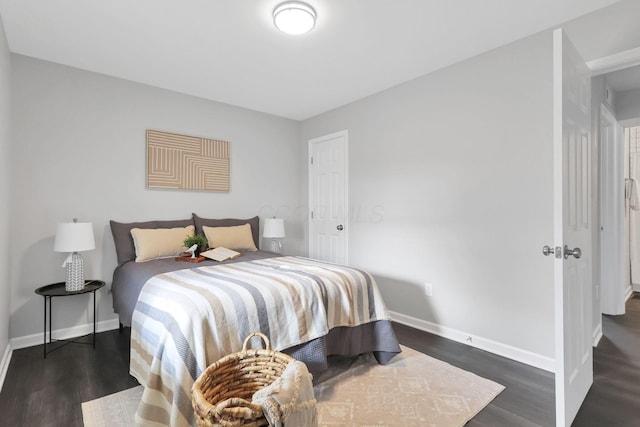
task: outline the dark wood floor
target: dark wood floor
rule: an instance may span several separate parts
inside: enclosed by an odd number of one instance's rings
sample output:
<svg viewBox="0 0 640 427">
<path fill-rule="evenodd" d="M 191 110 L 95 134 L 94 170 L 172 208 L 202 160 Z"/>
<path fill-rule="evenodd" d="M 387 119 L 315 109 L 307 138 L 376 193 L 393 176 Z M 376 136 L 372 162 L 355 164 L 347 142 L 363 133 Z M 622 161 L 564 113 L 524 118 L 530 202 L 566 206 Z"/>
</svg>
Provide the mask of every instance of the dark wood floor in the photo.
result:
<svg viewBox="0 0 640 427">
<path fill-rule="evenodd" d="M 72 344 L 65 345 L 47 355 L 47 360 L 43 359 L 43 350 L 42 345 L 14 351 L 11 360 L 0 396 L 0 426 L 25 427 L 47 426 L 54 427 L 68 427 L 83 426 L 81 407 L 82 402 L 90 400 L 135 386 L 138 382 L 129 375 L 129 329 L 125 329 L 122 334 L 116 330 L 97 334 L 95 351 L 90 345 Z M 83 338 L 87 343 L 91 339 Z"/>
<path fill-rule="evenodd" d="M 574 422 L 573 426 L 614 426 L 635 427 L 640 426 L 640 294 L 636 293 L 626 304 L 626 314 L 622 316 L 603 316 L 603 338 L 594 352 L 594 383 Z"/>
<path fill-rule="evenodd" d="M 113 331 L 98 334 L 96 349 L 83 345 L 67 345 L 42 358 L 42 345 L 14 351 L 0 397 L 0 426 L 82 426 L 81 402 L 90 400 L 135 386 L 137 382 L 128 375 L 128 351 L 129 329 L 121 333 Z M 554 426 L 554 379 L 552 374 L 479 350 L 401 325 L 395 324 L 395 331 L 402 344 L 502 384 L 507 388 L 467 425 L 471 426 L 524 426 Z M 612 317 L 604 316 L 603 323 L 604 337 L 595 352 L 594 383 L 574 423 L 575 427 L 608 426 L 640 426 L 640 297 L 636 295 L 627 302 L 627 315 Z"/>
</svg>

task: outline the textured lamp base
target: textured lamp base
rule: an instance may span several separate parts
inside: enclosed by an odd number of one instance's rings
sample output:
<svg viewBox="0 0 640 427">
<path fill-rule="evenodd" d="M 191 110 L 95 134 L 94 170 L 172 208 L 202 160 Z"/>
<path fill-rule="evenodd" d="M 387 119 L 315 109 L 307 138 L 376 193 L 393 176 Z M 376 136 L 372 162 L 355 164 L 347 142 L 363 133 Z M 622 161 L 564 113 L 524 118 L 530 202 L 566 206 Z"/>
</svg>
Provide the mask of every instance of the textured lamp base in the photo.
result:
<svg viewBox="0 0 640 427">
<path fill-rule="evenodd" d="M 282 242 L 278 239 L 273 238 L 271 241 L 269 251 L 275 253 L 282 254 L 283 247 L 282 246 Z"/>
<path fill-rule="evenodd" d="M 84 261 L 82 257 L 79 253 L 75 252 L 71 255 L 71 262 L 67 262 L 65 268 L 65 290 L 70 292 L 83 290 L 85 285 L 84 274 Z"/>
</svg>

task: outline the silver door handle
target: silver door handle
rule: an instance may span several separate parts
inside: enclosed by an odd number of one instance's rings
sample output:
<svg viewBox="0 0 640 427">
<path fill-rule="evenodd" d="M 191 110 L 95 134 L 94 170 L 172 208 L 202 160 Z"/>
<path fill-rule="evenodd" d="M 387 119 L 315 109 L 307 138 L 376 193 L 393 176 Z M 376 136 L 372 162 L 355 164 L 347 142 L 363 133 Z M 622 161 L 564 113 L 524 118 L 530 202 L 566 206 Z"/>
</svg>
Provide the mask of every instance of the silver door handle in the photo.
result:
<svg viewBox="0 0 640 427">
<path fill-rule="evenodd" d="M 555 254 L 556 259 L 557 258 L 561 258 L 562 248 L 560 247 L 555 247 L 555 250 L 554 248 L 547 245 L 544 245 L 542 249 L 542 254 L 546 256 L 548 256 L 551 254 Z"/>
<path fill-rule="evenodd" d="M 564 258 L 566 259 L 570 256 L 572 255 L 577 259 L 581 258 L 582 254 L 581 249 L 577 247 L 573 249 L 570 249 L 566 244 L 564 247 Z"/>
<path fill-rule="evenodd" d="M 344 228 L 342 224 L 341 224 L 336 227 L 338 231 L 342 231 Z"/>
<path fill-rule="evenodd" d="M 548 246 L 548 245 L 544 245 L 546 246 L 543 246 L 542 252 L 544 256 L 548 256 L 553 253 L 554 253 L 554 249 Z"/>
</svg>

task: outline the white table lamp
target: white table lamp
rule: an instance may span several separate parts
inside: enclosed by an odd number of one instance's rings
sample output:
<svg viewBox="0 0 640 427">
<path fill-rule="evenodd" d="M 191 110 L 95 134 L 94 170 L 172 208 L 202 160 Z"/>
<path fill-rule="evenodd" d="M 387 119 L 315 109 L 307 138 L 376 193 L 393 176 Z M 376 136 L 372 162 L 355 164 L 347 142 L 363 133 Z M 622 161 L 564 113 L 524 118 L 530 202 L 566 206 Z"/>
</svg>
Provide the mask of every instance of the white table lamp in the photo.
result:
<svg viewBox="0 0 640 427">
<path fill-rule="evenodd" d="M 281 239 L 285 238 L 284 220 L 280 218 L 274 218 L 266 218 L 264 225 L 263 237 L 271 239 L 269 250 L 276 253 L 282 253 L 282 244 Z"/>
<path fill-rule="evenodd" d="M 59 223 L 57 227 L 54 246 L 54 251 L 59 252 L 70 252 L 63 265 L 65 268 L 65 289 L 68 291 L 78 291 L 84 289 L 84 261 L 82 257 L 78 252 L 95 249 L 95 244 L 92 223 L 80 223 L 74 218 L 74 223 Z"/>
</svg>

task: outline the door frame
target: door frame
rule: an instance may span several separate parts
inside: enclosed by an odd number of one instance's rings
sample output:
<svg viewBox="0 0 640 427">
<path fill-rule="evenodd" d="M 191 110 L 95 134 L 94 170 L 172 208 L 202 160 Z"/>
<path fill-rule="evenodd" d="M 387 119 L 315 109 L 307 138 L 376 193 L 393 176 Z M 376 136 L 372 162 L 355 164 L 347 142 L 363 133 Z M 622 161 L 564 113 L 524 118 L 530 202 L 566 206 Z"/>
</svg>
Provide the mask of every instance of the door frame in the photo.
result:
<svg viewBox="0 0 640 427">
<path fill-rule="evenodd" d="M 640 64 L 640 47 L 637 47 L 603 57 L 594 59 L 586 63 L 591 72 L 593 77 L 635 66 Z M 640 118 L 621 120 L 617 124 L 622 128 L 636 126 L 640 126 Z M 602 202 L 601 197 L 599 201 L 600 216 L 601 224 L 604 213 L 608 207 Z M 605 265 L 602 259 L 604 255 L 601 253 L 599 261 L 600 263 L 600 277 L 604 277 L 605 273 Z M 601 301 L 605 291 L 604 287 L 606 283 L 600 282 L 600 297 Z M 626 237 L 622 228 L 618 237 L 619 241 L 623 242 Z M 602 186 L 603 177 L 601 172 L 597 185 Z M 602 313 L 602 307 L 598 312 L 594 312 L 594 316 L 600 316 Z M 602 155 L 602 146 L 598 140 L 600 147 L 600 152 Z M 621 260 L 623 267 L 624 269 L 624 260 Z M 600 164 L 602 169 L 602 160 Z M 601 117 L 599 113 L 598 117 Z"/>
<path fill-rule="evenodd" d="M 606 314 L 615 315 L 624 314 L 625 310 L 624 279 L 625 260 L 624 241 L 625 237 L 624 220 L 624 178 L 623 174 L 624 166 L 624 142 L 621 137 L 620 126 L 615 117 L 605 105 L 601 105 L 599 115 L 600 125 L 599 129 L 600 161 L 600 178 L 599 186 L 601 238 L 600 263 L 600 312 L 596 315 Z M 605 128 L 604 123 L 613 128 L 612 141 L 605 143 L 602 137 Z"/>
<path fill-rule="evenodd" d="M 310 139 L 308 142 L 308 157 L 307 161 L 308 171 L 308 204 L 309 208 L 308 219 L 308 233 L 309 237 L 308 246 L 309 255 L 311 256 L 313 246 L 315 238 L 313 234 L 312 223 L 312 207 L 314 191 L 311 184 L 312 182 L 312 149 L 313 145 L 337 138 L 342 136 L 344 143 L 344 168 L 343 172 L 344 184 L 344 194 L 343 198 L 344 214 L 344 229 L 342 233 L 344 236 L 344 264 L 348 264 L 349 252 L 349 232 L 350 228 L 349 219 L 349 157 L 348 130 L 345 129 L 322 136 Z"/>
<path fill-rule="evenodd" d="M 624 134 L 625 129 L 633 127 L 640 127 L 640 117 L 636 118 L 618 121 L 618 125 Z M 640 292 L 640 286 L 633 284 L 630 279 L 631 293 L 636 292 Z M 621 238 L 629 240 L 629 235 L 626 232 Z M 626 299 L 630 297 L 630 294 L 625 293 L 625 305 L 626 303 Z"/>
<path fill-rule="evenodd" d="M 640 47 L 636 47 L 604 57 L 592 59 L 586 63 L 592 74 L 592 77 L 620 70 L 638 65 L 640 65 Z"/>
</svg>

